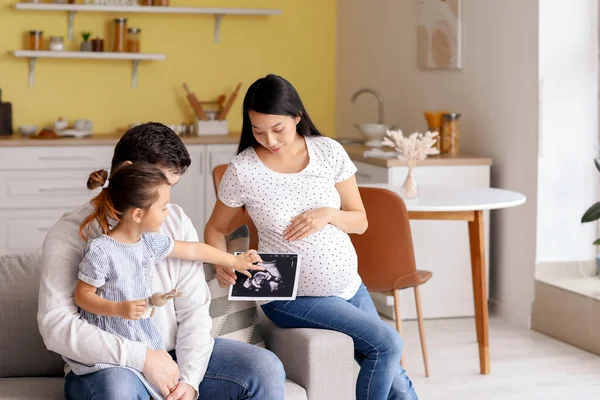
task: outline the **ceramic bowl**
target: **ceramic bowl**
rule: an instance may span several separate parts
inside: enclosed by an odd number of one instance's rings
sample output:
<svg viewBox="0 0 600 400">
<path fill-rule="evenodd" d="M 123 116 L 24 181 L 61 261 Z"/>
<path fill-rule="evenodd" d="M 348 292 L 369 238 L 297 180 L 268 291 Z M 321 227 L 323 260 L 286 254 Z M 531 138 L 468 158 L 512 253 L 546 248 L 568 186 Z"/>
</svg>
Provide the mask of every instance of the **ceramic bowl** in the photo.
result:
<svg viewBox="0 0 600 400">
<path fill-rule="evenodd" d="M 19 132 L 24 136 L 32 136 L 36 134 L 38 130 L 38 126 L 34 125 L 23 125 L 18 127 Z"/>
<path fill-rule="evenodd" d="M 386 131 L 392 127 L 388 124 L 366 123 L 356 124 L 357 129 L 370 141 L 377 140 L 382 140 L 385 135 Z"/>
</svg>

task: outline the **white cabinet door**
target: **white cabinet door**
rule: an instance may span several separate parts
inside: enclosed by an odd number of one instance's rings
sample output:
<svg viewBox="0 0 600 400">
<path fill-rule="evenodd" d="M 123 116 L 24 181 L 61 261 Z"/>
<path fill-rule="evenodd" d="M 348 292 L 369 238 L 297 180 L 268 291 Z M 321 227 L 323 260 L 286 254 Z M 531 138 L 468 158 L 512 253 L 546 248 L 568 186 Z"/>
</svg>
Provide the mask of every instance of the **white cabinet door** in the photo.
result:
<svg viewBox="0 0 600 400">
<path fill-rule="evenodd" d="M 237 145 L 207 145 L 207 149 L 206 151 L 208 160 L 206 169 L 204 190 L 205 194 L 205 224 L 211 216 L 216 201 L 216 197 L 212 174 L 213 169 L 218 165 L 223 164 L 228 164 L 235 155 L 237 151 Z"/>
<path fill-rule="evenodd" d="M 0 209 L 26 209 L 74 208 L 88 201 L 99 193 L 99 189 L 92 191 L 87 189 L 86 184 L 91 170 L 75 169 L 71 170 L 32 170 L 10 171 L 0 171 Z"/>
<path fill-rule="evenodd" d="M 357 171 L 355 175 L 358 184 L 389 183 L 389 169 L 387 168 L 354 161 L 355 166 L 357 167 Z"/>
<path fill-rule="evenodd" d="M 206 161 L 204 145 L 189 145 L 187 146 L 192 162 L 188 170 L 180 179 L 177 185 L 172 188 L 171 195 L 171 203 L 179 205 L 191 220 L 198 233 L 201 241 L 204 228 L 204 198 L 203 194 L 204 188 L 204 173 L 206 169 L 205 163 Z"/>
<path fill-rule="evenodd" d="M 38 147 L 14 147 L 0 148 L 0 170 L 35 170 L 39 171 L 58 170 L 68 170 L 77 169 L 91 172 L 97 169 L 104 168 L 109 169 L 113 154 L 113 146 L 40 146 Z"/>
<path fill-rule="evenodd" d="M 14 211 L 16 210 L 4 211 L 0 211 L 0 254 L 29 252 L 34 251 L 40 251 L 45 237 L 48 231 L 60 217 L 64 213 L 70 209 L 66 208 L 64 209 L 30 210 Z"/>
</svg>

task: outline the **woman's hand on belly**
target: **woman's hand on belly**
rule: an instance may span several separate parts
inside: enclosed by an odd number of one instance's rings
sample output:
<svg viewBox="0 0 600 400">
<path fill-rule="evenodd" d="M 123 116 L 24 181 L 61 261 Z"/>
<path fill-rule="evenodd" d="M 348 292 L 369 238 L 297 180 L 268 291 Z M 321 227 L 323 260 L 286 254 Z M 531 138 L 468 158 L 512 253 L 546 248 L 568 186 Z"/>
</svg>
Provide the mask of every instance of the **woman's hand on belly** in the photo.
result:
<svg viewBox="0 0 600 400">
<path fill-rule="evenodd" d="M 301 240 L 321 230 L 330 223 L 333 215 L 338 210 L 328 207 L 323 207 L 306 211 L 298 215 L 292 219 L 290 224 L 284 231 L 284 239 L 290 241 Z"/>
</svg>

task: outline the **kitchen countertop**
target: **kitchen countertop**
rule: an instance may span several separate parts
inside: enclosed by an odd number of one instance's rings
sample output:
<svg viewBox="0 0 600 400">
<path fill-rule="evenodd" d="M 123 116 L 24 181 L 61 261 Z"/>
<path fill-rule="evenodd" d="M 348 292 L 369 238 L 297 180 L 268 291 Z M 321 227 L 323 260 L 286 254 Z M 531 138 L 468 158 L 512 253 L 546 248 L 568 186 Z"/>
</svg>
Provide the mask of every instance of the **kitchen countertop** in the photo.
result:
<svg viewBox="0 0 600 400">
<path fill-rule="evenodd" d="M 114 133 L 112 134 L 95 134 L 86 138 L 68 138 L 46 139 L 35 139 L 18 135 L 4 136 L 0 136 L 0 148 L 5 147 L 24 147 L 67 146 L 92 146 L 109 145 L 114 146 L 123 135 Z M 231 133 L 227 135 L 182 136 L 181 138 L 184 143 L 189 145 L 200 144 L 238 144 L 240 133 Z"/>
<path fill-rule="evenodd" d="M 487 157 L 481 157 L 463 154 L 454 155 L 446 154 L 428 156 L 425 160 L 418 163 L 419 166 L 492 166 L 492 159 Z M 355 161 L 382 167 L 403 167 L 407 166 L 407 162 L 403 160 L 395 158 L 364 157 L 364 152 L 373 149 L 357 144 L 346 144 L 344 147 L 352 160 Z M 383 148 L 382 151 L 391 151 L 391 148 Z"/>
<path fill-rule="evenodd" d="M 35 139 L 18 135 L 0 136 L 0 148 L 7 147 L 35 147 L 58 146 L 96 146 L 107 145 L 114 146 L 123 134 L 111 133 L 113 134 L 95 134 L 86 138 Z M 488 166 L 492 165 L 492 158 L 480 157 L 462 154 L 456 155 L 442 154 L 440 155 L 430 156 L 425 160 L 419 163 L 419 166 L 445 166 L 478 165 Z M 392 158 L 364 157 L 364 152 L 372 149 L 360 144 L 344 144 L 344 147 L 353 161 L 384 167 L 400 167 L 407 166 L 406 162 L 400 159 Z M 201 144 L 238 144 L 240 133 L 231 133 L 223 135 L 181 136 L 182 141 L 188 145 Z M 392 150 L 385 147 L 384 151 Z"/>
</svg>

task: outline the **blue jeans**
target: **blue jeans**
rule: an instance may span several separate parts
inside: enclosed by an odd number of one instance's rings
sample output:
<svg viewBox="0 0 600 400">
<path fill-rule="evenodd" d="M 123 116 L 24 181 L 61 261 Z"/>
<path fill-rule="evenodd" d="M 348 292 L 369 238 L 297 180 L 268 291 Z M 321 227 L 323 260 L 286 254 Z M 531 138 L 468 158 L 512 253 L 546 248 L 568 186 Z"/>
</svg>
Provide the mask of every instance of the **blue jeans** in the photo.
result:
<svg viewBox="0 0 600 400">
<path fill-rule="evenodd" d="M 237 341 L 217 338 L 214 347 L 205 376 L 198 389 L 200 399 L 233 399 L 282 400 L 284 396 L 285 373 L 280 360 L 271 352 L 262 348 Z M 149 400 L 149 394 L 139 378 L 132 372 L 124 368 L 115 367 L 80 376 L 70 373 L 66 376 L 65 385 L 65 392 L 68 400 Z M 170 352 L 172 356 L 176 360 L 174 352 Z"/>
<path fill-rule="evenodd" d="M 284 328 L 312 328 L 333 330 L 348 334 L 354 341 L 355 357 L 361 368 L 357 379 L 356 400 L 417 400 L 417 396 L 410 380 L 401 366 L 400 362 L 403 343 L 399 333 L 380 318 L 365 286 L 361 284 L 360 288 L 354 297 L 347 301 L 339 297 L 299 297 L 292 301 L 273 301 L 262 305 L 263 311 L 278 326 Z"/>
</svg>

